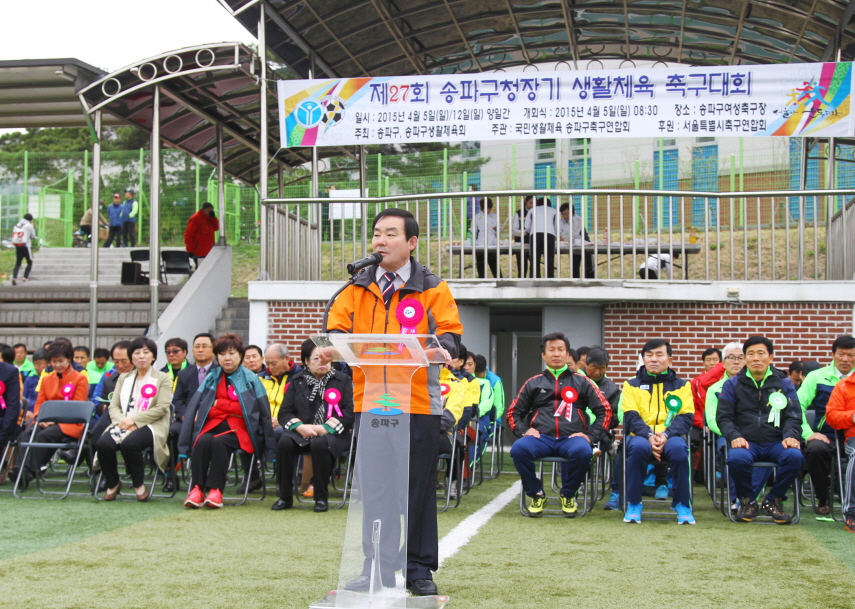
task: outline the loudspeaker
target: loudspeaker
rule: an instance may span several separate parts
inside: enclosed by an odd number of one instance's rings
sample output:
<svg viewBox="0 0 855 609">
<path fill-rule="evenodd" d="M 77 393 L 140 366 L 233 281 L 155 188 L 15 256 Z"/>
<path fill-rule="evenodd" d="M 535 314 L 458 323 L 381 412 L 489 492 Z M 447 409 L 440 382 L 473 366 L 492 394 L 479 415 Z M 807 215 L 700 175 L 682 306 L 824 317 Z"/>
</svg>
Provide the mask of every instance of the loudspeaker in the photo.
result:
<svg viewBox="0 0 855 609">
<path fill-rule="evenodd" d="M 121 279 L 121 285 L 139 285 L 142 283 L 141 276 L 141 264 L 138 262 L 122 262 Z"/>
</svg>

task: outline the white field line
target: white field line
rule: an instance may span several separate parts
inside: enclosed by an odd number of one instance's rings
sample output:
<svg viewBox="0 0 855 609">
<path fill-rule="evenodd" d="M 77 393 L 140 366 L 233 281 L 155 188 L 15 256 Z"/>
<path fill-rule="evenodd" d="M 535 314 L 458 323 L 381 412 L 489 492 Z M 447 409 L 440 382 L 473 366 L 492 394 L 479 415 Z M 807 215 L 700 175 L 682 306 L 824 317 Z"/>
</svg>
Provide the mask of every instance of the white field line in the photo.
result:
<svg viewBox="0 0 855 609">
<path fill-rule="evenodd" d="M 463 520 L 439 542 L 439 566 L 441 567 L 445 560 L 451 557 L 459 550 L 468 543 L 470 539 L 476 535 L 481 527 L 485 524 L 497 513 L 512 501 L 518 498 L 520 492 L 521 482 L 518 480 L 508 488 L 483 507 Z"/>
</svg>

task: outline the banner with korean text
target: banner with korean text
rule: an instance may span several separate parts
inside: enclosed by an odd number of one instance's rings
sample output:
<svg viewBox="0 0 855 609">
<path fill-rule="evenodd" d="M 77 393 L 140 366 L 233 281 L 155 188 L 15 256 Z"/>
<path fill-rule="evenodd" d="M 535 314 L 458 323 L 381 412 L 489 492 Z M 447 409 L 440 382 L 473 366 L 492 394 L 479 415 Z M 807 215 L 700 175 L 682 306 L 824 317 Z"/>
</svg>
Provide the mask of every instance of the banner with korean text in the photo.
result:
<svg viewBox="0 0 855 609">
<path fill-rule="evenodd" d="M 390 143 L 542 138 L 726 136 L 854 136 L 855 128 L 852 113 L 852 63 L 823 63 L 718 67 L 680 66 L 648 69 L 541 72 L 533 71 L 474 74 L 278 81 L 281 139 L 282 147 L 330 146 Z"/>
</svg>

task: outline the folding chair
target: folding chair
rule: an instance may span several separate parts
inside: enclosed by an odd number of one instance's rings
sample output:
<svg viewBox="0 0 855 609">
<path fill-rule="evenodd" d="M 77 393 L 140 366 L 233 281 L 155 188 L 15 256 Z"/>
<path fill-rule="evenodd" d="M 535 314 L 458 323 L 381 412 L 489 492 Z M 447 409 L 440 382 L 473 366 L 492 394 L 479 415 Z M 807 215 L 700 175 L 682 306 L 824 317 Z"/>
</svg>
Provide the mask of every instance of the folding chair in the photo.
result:
<svg viewBox="0 0 855 609">
<path fill-rule="evenodd" d="M 832 489 L 837 491 L 840 500 L 839 504 L 833 500 L 834 496 L 830 502 L 830 515 L 836 522 L 844 522 L 845 518 L 843 511 L 843 499 L 845 496 L 846 471 L 848 466 L 848 457 L 845 451 L 845 433 L 838 429 L 835 436 L 835 462 L 832 469 Z M 837 509 L 834 509 L 839 507 L 839 514 Z"/>
<path fill-rule="evenodd" d="M 340 490 L 335 482 L 335 475 L 332 476 L 328 484 L 333 490 L 342 492 L 341 500 L 335 505 L 328 499 L 328 504 L 330 508 L 337 509 L 342 509 L 347 502 L 347 496 L 351 489 L 353 469 L 353 459 L 355 454 L 356 440 L 356 433 L 352 431 L 350 445 L 348 451 L 344 452 L 337 456 L 334 462 L 333 473 L 336 468 L 336 464 L 340 464 L 341 459 L 344 458 L 345 478 L 343 487 Z M 311 455 L 307 453 L 298 456 L 295 460 L 293 482 L 293 494 L 296 498 L 298 504 L 314 504 L 314 498 L 304 498 L 300 491 L 301 477 L 301 466 L 304 457 Z"/>
<path fill-rule="evenodd" d="M 149 497 L 144 501 L 148 501 L 153 498 L 159 498 L 170 499 L 174 497 L 176 493 L 174 489 L 169 493 L 157 493 L 155 490 L 160 474 L 164 473 L 158 466 L 154 458 L 154 452 L 152 448 L 146 448 L 143 452 L 143 457 L 148 466 L 150 474 L 150 480 L 146 483 L 149 489 Z M 97 478 L 95 482 L 93 494 L 100 501 L 104 500 L 103 496 L 106 492 L 106 490 L 99 495 L 99 487 L 100 489 L 103 472 L 99 471 Z M 127 501 L 137 501 L 135 493 L 120 491 L 116 500 Z M 130 478 L 126 476 L 120 477 L 124 485 L 130 483 Z"/>
<path fill-rule="evenodd" d="M 642 520 L 665 521 L 677 521 L 677 516 L 676 512 L 669 509 L 668 511 L 654 511 L 649 508 L 660 508 L 667 502 L 672 502 L 671 496 L 666 500 L 656 499 L 646 499 L 642 496 L 642 505 L 643 509 L 642 516 Z M 624 447 L 622 451 L 622 462 L 623 472 L 621 488 L 621 507 L 624 513 L 626 513 L 628 504 L 627 493 L 627 457 L 629 450 L 628 441 L 630 437 L 626 437 Z M 690 501 L 693 507 L 694 503 L 694 496 L 692 478 L 691 450 L 689 449 L 686 456 L 688 467 L 688 479 Z M 686 443 L 688 449 L 690 446 L 690 439 L 688 434 L 680 435 Z"/>
<path fill-rule="evenodd" d="M 43 480 L 41 471 L 35 472 L 36 476 L 33 481 L 41 495 L 59 495 L 58 499 L 63 499 L 71 494 L 84 496 L 92 494 L 91 490 L 84 493 L 78 492 L 72 493 L 71 488 L 84 448 L 86 448 L 89 458 L 89 463 L 92 463 L 92 448 L 86 441 L 88 437 L 93 408 L 92 402 L 86 401 L 75 401 L 51 400 L 43 403 L 30 435 L 29 441 L 18 441 L 19 451 L 25 451 L 20 460 L 21 465 L 13 489 L 13 494 L 16 498 L 37 499 L 47 499 L 51 497 L 29 496 L 21 495 L 18 490 L 24 473 L 24 465 L 31 449 L 36 448 L 44 448 L 58 450 L 77 449 L 77 453 L 73 464 L 69 466 L 66 472 L 65 491 L 52 491 L 42 488 L 43 483 L 55 482 L 50 480 Z M 84 429 L 80 438 L 69 442 L 53 443 L 35 442 L 36 433 L 40 430 L 39 423 L 50 422 L 58 424 L 84 424 Z"/>
<path fill-rule="evenodd" d="M 721 511 L 733 522 L 741 522 L 736 520 L 734 512 L 730 510 L 730 506 L 736 498 L 731 496 L 730 483 L 730 474 L 727 462 L 730 448 L 728 442 L 724 442 L 724 449 L 723 475 L 724 481 L 722 494 Z M 793 482 L 793 511 L 791 515 L 792 520 L 791 524 L 798 524 L 801 514 L 799 497 L 802 491 L 801 486 L 801 475 L 795 475 Z M 757 461 L 752 464 L 752 468 L 767 468 L 773 473 L 777 471 L 778 464 L 773 462 L 767 462 Z M 759 524 L 776 524 L 771 518 L 758 512 L 757 519 L 762 519 L 751 521 Z M 763 489 L 760 489 L 759 495 L 763 493 Z"/>
<path fill-rule="evenodd" d="M 242 456 L 246 454 L 243 450 L 238 449 L 232 452 L 230 461 L 229 470 L 234 470 L 234 482 L 233 486 L 239 487 L 243 479 L 249 479 L 254 468 L 258 465 L 260 470 L 259 473 L 263 481 L 265 476 L 265 465 L 263 460 L 259 458 L 257 454 L 252 454 L 248 466 L 244 471 L 244 477 L 240 475 Z M 229 484 L 227 478 L 226 488 L 224 488 L 223 505 L 238 506 L 242 505 L 249 501 L 261 501 L 266 498 L 267 490 L 266 484 L 261 484 L 261 496 L 249 498 L 249 484 L 244 485 L 243 495 L 239 494 L 232 496 L 226 496 L 225 492 Z"/>
<path fill-rule="evenodd" d="M 190 256 L 188 252 L 184 251 L 171 250 L 161 251 L 161 268 L 163 283 L 168 283 L 167 276 L 169 274 L 190 276 L 193 272 L 190 265 Z"/>
<path fill-rule="evenodd" d="M 490 462 L 489 479 L 497 478 L 503 472 L 504 466 L 504 437 L 502 422 L 500 419 L 492 420 L 489 445 L 491 456 Z"/>
<path fill-rule="evenodd" d="M 440 502 L 440 512 L 447 511 L 450 507 L 455 508 L 459 506 L 461 498 L 463 494 L 463 481 L 466 456 L 459 458 L 460 454 L 463 449 L 463 442 L 458 440 L 458 433 L 453 433 L 451 437 L 451 443 L 452 449 L 450 453 L 443 453 L 438 455 L 438 459 L 445 462 L 445 474 L 443 478 L 443 491 L 436 496 Z M 457 487 L 456 497 L 452 506 L 452 488 Z M 456 460 L 460 463 L 456 466 Z M 454 479 L 456 473 L 456 481 Z"/>
<path fill-rule="evenodd" d="M 597 457 L 592 457 L 583 481 L 576 496 L 582 495 L 583 500 L 582 505 L 576 517 L 585 516 L 593 507 L 595 501 L 591 500 L 592 489 L 591 480 L 591 468 Z M 560 464 L 569 462 L 564 457 L 546 457 L 541 459 L 535 459 L 535 463 L 539 464 L 538 471 L 538 477 L 543 480 L 544 463 L 552 463 L 551 482 L 550 486 L 553 493 L 560 492 L 559 477 Z M 547 517 L 565 517 L 560 508 L 560 500 L 558 495 L 550 496 L 544 483 L 543 488 L 547 506 L 558 503 L 558 508 L 545 507 L 542 516 Z M 526 505 L 526 494 L 521 486 L 520 495 L 520 512 L 523 516 L 532 517 Z"/>
</svg>

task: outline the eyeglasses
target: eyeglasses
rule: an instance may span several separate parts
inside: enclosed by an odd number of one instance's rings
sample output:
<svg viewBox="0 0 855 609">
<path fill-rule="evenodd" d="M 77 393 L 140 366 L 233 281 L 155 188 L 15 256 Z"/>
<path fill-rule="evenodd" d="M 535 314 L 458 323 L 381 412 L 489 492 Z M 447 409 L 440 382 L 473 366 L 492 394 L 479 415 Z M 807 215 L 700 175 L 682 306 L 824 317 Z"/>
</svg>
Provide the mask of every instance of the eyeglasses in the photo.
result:
<svg viewBox="0 0 855 609">
<path fill-rule="evenodd" d="M 172 350 L 167 350 L 164 352 L 168 355 L 176 355 L 181 354 L 183 350 L 177 349 L 170 349 Z"/>
<path fill-rule="evenodd" d="M 745 357 L 743 356 L 728 356 L 724 358 L 727 361 L 744 361 Z"/>
<path fill-rule="evenodd" d="M 318 356 L 313 356 L 309 358 L 309 360 L 310 362 L 317 363 L 321 361 L 321 358 Z"/>
<path fill-rule="evenodd" d="M 213 349 L 213 346 L 211 345 L 201 344 L 203 345 L 194 345 L 193 349 L 202 349 L 204 350 Z"/>
</svg>

